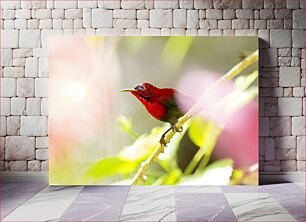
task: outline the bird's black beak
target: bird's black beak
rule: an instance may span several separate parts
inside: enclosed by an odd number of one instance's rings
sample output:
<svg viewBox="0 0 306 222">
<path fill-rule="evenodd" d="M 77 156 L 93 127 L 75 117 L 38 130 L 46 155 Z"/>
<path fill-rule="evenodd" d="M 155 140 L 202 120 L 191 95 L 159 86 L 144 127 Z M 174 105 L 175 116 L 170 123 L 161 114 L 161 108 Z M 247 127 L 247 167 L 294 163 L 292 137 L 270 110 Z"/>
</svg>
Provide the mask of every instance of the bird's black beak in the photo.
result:
<svg viewBox="0 0 306 222">
<path fill-rule="evenodd" d="M 124 89 L 120 90 L 120 92 L 135 92 L 137 90 L 133 89 Z"/>
</svg>

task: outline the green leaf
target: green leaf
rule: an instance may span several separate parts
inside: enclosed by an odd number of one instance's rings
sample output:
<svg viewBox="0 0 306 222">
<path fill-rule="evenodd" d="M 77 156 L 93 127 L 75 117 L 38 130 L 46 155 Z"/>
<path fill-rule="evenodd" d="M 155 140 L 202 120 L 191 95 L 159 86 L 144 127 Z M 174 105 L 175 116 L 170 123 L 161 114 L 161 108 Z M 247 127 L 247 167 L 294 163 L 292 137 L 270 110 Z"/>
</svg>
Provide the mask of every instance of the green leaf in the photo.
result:
<svg viewBox="0 0 306 222">
<path fill-rule="evenodd" d="M 202 173 L 189 176 L 183 176 L 178 184 L 183 185 L 226 185 L 230 183 L 230 179 L 233 171 L 233 161 L 230 159 L 224 159 L 222 160 L 216 161 L 213 163 L 207 166 L 207 167 Z"/>
<path fill-rule="evenodd" d="M 117 156 L 120 160 L 127 161 L 134 161 L 138 162 L 147 159 L 150 155 L 156 148 L 162 132 L 162 128 L 158 127 L 156 127 L 151 130 L 151 134 L 149 135 L 145 135 L 145 134 L 140 137 L 130 146 L 124 147 L 122 151 L 121 150 Z"/>
<path fill-rule="evenodd" d="M 131 119 L 126 117 L 127 116 L 120 115 L 117 119 L 118 122 L 120 126 L 120 128 L 134 139 L 137 139 L 138 137 L 137 133 L 132 129 L 132 121 Z"/>
<path fill-rule="evenodd" d="M 218 136 L 220 132 L 220 130 L 218 126 L 212 121 L 205 120 L 205 119 L 201 117 L 197 117 L 193 119 L 189 128 L 188 134 L 192 142 L 196 145 L 201 148 L 206 149 L 205 153 L 209 154 L 211 153 L 215 145 Z"/>
<path fill-rule="evenodd" d="M 107 157 L 96 162 L 88 168 L 88 169 L 83 176 L 84 179 L 90 179 L 94 181 L 96 181 L 104 178 L 109 177 L 116 175 L 124 175 L 129 174 L 136 170 L 138 166 L 139 165 L 135 162 L 129 161 L 125 161 L 121 160 L 116 157 Z"/>
<path fill-rule="evenodd" d="M 239 76 L 235 79 L 235 87 L 241 91 L 243 91 L 245 90 L 255 82 L 258 78 L 258 72 L 257 70 L 247 75 L 243 75 Z"/>
<path fill-rule="evenodd" d="M 169 66 L 176 68 L 181 64 L 189 50 L 194 40 L 194 37 L 181 37 L 175 36 L 177 37 L 169 37 L 167 42 L 164 48 L 163 52 L 161 56 L 161 60 L 163 61 Z"/>
</svg>

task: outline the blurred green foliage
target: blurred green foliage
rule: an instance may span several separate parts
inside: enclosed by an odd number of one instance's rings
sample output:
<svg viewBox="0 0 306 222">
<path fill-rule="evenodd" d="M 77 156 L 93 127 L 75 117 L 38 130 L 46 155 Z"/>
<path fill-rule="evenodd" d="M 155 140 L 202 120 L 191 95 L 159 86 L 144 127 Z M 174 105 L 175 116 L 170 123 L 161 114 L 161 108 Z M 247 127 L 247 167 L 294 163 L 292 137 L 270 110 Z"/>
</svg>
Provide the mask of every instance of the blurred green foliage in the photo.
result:
<svg viewBox="0 0 306 222">
<path fill-rule="evenodd" d="M 206 119 L 201 116 L 195 116 L 184 126 L 184 130 L 181 134 L 177 133 L 168 145 L 164 153 L 160 155 L 156 163 L 147 171 L 145 185 L 201 184 L 236 184 L 241 182 L 245 176 L 245 172 L 241 169 L 234 169 L 234 162 L 230 159 L 224 159 L 211 161 L 211 156 L 223 127 L 214 121 Z M 115 183 L 128 183 L 142 162 L 148 158 L 157 147 L 161 136 L 167 128 L 168 123 L 161 127 L 154 127 L 149 134 L 138 135 L 133 129 L 132 123 L 131 119 L 121 115 L 117 118 L 121 129 L 134 140 L 130 146 L 126 146 L 115 156 L 103 158 L 90 166 L 83 176 L 83 179 L 91 182 L 96 183 L 106 178 L 112 178 Z M 235 89 L 222 99 L 221 107 L 228 104 L 232 113 L 251 101 L 257 96 L 258 92 L 257 87 L 252 85 L 258 78 L 258 72 L 256 71 L 246 75 L 235 78 Z M 180 168 L 177 161 L 177 154 L 181 141 L 184 136 L 188 136 L 191 142 L 198 147 L 198 150 L 190 161 L 188 165 L 184 170 Z"/>
</svg>

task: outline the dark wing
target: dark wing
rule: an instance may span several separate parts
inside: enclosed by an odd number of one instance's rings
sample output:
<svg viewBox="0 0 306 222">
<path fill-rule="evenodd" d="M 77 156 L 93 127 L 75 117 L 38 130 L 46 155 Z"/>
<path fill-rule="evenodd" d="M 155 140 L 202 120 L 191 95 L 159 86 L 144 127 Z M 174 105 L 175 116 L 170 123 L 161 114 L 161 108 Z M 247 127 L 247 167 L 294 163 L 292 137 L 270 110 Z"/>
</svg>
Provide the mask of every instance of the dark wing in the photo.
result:
<svg viewBox="0 0 306 222">
<path fill-rule="evenodd" d="M 196 103 L 196 100 L 193 98 L 184 94 L 177 92 L 175 94 L 175 98 L 177 105 L 182 112 L 185 113 Z"/>
</svg>

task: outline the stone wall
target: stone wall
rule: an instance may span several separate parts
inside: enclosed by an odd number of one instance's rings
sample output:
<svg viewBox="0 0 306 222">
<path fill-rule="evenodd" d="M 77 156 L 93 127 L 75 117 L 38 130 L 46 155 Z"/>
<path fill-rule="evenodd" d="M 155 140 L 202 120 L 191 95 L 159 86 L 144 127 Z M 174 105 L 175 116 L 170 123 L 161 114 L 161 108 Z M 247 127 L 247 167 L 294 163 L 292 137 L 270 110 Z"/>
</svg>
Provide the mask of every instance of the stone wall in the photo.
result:
<svg viewBox="0 0 306 222">
<path fill-rule="evenodd" d="M 48 135 L 47 131 L 48 111 L 48 78 L 47 37 L 54 35 L 152 35 L 160 36 L 175 35 L 208 35 L 212 36 L 221 35 L 257 35 L 261 38 L 260 51 L 260 171 L 300 171 L 305 170 L 305 151 L 304 147 L 305 135 L 304 117 L 305 109 L 305 82 L 304 17 L 304 0 L 155 0 L 116 0 L 94 1 L 12 1 L 1 1 L 1 54 L 2 58 L 1 67 L 2 74 L 1 85 L 1 145 L 0 166 L 2 170 L 15 171 L 43 171 L 48 169 Z"/>
</svg>

